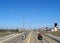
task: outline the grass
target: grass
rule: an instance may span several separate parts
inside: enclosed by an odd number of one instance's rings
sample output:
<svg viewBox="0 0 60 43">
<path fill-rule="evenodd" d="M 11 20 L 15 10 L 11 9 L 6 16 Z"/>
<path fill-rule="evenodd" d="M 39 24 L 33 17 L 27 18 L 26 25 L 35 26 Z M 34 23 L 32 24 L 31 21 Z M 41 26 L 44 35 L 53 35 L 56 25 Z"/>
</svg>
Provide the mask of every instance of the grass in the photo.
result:
<svg viewBox="0 0 60 43">
<path fill-rule="evenodd" d="M 7 33 L 0 33 L 0 37 L 3 37 L 10 34 Z"/>
<path fill-rule="evenodd" d="M 6 32 L 0 32 L 0 37 L 2 37 L 12 34 L 17 33 L 19 32 L 10 32 L 12 33 Z"/>
<path fill-rule="evenodd" d="M 50 34 L 60 37 L 60 32 L 47 32 Z"/>
</svg>

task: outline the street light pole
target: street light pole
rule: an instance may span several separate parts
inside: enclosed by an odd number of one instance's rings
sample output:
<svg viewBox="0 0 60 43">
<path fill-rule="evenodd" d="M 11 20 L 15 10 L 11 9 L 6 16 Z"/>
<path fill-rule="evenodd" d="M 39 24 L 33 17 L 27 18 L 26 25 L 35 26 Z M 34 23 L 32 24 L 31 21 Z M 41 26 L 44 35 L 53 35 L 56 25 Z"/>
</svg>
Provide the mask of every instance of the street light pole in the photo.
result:
<svg viewBox="0 0 60 43">
<path fill-rule="evenodd" d="M 23 29 L 25 32 L 25 28 L 24 25 L 25 27 L 24 20 L 24 15 L 23 17 Z"/>
</svg>

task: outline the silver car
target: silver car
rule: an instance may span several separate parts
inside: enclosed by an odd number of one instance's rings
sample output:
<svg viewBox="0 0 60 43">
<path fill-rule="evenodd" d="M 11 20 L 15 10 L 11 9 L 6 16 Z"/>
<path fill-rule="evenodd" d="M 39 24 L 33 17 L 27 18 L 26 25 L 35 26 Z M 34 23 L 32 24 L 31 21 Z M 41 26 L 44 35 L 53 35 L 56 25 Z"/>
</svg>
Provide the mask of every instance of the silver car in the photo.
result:
<svg viewBox="0 0 60 43">
<path fill-rule="evenodd" d="M 22 40 L 24 40 L 26 38 L 26 34 L 25 32 L 22 36 Z"/>
</svg>

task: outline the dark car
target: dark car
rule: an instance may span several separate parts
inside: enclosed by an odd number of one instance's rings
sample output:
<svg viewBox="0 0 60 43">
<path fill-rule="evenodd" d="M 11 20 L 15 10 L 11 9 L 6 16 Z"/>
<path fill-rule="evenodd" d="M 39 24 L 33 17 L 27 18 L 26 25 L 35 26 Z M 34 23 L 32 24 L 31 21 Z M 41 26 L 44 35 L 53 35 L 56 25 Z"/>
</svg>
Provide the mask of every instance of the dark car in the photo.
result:
<svg viewBox="0 0 60 43">
<path fill-rule="evenodd" d="M 42 40 L 43 37 L 42 36 L 39 32 L 38 34 L 38 40 Z"/>
</svg>

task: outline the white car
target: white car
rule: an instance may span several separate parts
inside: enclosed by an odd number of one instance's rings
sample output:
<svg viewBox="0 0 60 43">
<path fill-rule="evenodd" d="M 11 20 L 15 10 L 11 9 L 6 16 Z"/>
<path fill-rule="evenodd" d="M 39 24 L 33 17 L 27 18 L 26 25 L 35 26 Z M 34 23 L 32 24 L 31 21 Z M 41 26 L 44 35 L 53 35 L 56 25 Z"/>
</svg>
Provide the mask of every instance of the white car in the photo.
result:
<svg viewBox="0 0 60 43">
<path fill-rule="evenodd" d="M 26 34 L 25 32 L 22 36 L 22 40 L 24 40 L 26 38 Z"/>
</svg>

